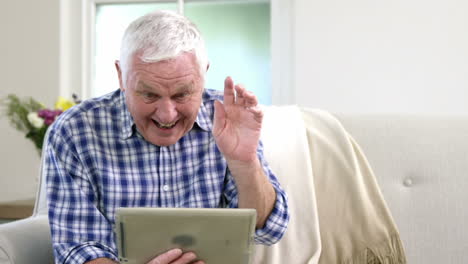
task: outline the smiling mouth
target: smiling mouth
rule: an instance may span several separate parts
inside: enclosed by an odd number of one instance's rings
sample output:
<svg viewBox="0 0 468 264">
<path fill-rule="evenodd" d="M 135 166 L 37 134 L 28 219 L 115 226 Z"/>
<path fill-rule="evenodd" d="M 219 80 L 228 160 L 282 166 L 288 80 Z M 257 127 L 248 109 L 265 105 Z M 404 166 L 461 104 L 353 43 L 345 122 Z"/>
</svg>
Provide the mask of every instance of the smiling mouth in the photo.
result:
<svg viewBox="0 0 468 264">
<path fill-rule="evenodd" d="M 158 122 L 154 120 L 153 119 L 153 123 L 159 128 L 164 129 L 170 129 L 174 127 L 177 123 L 179 121 L 176 121 L 172 123 L 168 123 L 166 124 Z"/>
</svg>

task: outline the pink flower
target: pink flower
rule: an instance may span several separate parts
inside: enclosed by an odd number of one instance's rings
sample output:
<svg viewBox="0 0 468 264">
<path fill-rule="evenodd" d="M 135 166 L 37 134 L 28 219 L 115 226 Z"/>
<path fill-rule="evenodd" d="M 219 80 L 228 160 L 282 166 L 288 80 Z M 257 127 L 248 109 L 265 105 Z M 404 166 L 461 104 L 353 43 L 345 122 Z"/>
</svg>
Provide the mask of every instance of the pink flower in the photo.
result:
<svg viewBox="0 0 468 264">
<path fill-rule="evenodd" d="M 38 116 L 44 119 L 44 123 L 48 126 L 52 124 L 55 120 L 57 116 L 61 114 L 63 112 L 60 110 L 53 110 L 47 109 L 43 109 L 38 111 Z"/>
</svg>

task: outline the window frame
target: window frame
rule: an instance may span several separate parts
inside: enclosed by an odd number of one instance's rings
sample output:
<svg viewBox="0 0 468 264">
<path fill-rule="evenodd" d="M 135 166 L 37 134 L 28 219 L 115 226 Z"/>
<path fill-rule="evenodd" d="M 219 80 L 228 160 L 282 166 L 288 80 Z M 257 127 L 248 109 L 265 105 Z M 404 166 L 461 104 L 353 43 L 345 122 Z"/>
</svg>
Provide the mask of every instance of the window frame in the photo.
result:
<svg viewBox="0 0 468 264">
<path fill-rule="evenodd" d="M 100 4 L 147 3 L 164 3 L 175 2 L 179 4 L 179 12 L 183 12 L 183 0 L 83 0 L 79 1 L 73 0 L 62 0 L 60 6 L 60 55 L 59 62 L 60 66 L 59 79 L 60 95 L 69 97 L 74 93 L 85 99 L 90 97 L 91 93 L 94 68 L 93 59 L 95 55 L 95 50 L 94 46 L 96 6 Z M 292 14 L 294 1 L 274 0 L 269 0 L 271 11 L 271 51 L 272 105 L 278 105 L 295 104 L 295 88 L 293 79 L 294 51 L 294 23 Z M 192 2 L 197 0 L 186 0 L 186 2 Z M 245 0 L 228 0 L 232 1 L 247 1 Z M 225 0 L 210 0 L 214 1 L 227 1 Z"/>
</svg>

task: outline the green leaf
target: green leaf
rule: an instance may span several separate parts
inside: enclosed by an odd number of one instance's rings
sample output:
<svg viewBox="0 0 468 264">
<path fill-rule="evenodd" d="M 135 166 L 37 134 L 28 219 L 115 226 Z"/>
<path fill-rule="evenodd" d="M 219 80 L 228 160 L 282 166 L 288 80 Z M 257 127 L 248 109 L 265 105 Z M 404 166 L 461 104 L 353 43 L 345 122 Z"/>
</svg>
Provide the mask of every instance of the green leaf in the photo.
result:
<svg viewBox="0 0 468 264">
<path fill-rule="evenodd" d="M 8 96 L 0 101 L 0 105 L 2 106 L 2 115 L 7 117 L 12 126 L 13 126 L 18 130 L 27 133 L 34 129 L 34 128 L 27 119 L 27 115 L 31 112 L 36 112 L 43 108 L 42 104 L 30 97 L 22 99 L 17 96 L 13 94 L 9 94 Z"/>
</svg>

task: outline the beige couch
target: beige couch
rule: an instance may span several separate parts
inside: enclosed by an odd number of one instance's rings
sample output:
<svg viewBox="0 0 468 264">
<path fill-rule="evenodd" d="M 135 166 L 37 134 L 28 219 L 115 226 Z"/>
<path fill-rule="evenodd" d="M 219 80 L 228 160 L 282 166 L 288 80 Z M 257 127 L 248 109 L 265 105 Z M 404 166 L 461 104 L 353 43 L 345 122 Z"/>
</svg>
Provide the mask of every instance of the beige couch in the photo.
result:
<svg viewBox="0 0 468 264">
<path fill-rule="evenodd" d="M 405 248 L 409 264 L 468 263 L 468 233 L 466 225 L 468 218 L 468 159 L 468 116 L 425 116 L 403 115 L 361 115 L 337 114 L 336 116 L 361 147 L 374 171 L 383 194 L 400 232 Z M 0 225 L 0 264 L 53 263 L 52 251 L 47 219 L 44 186 L 41 180 L 34 215 L 27 219 Z"/>
</svg>

